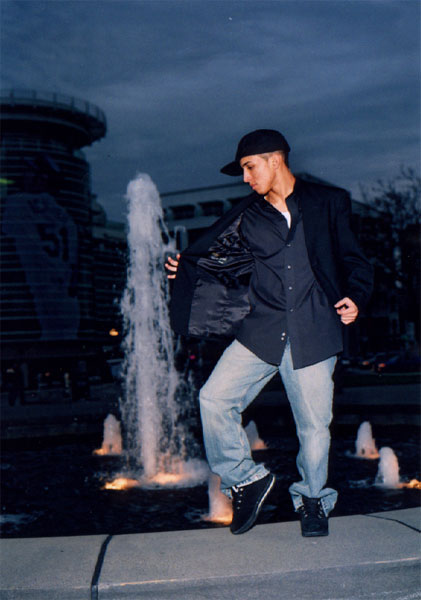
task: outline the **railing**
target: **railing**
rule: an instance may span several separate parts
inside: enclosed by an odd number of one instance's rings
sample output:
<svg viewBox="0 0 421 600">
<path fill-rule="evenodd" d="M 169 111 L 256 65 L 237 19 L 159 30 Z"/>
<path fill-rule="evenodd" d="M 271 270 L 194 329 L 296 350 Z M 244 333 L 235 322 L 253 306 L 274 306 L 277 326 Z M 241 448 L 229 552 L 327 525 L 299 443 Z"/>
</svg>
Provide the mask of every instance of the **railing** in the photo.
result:
<svg viewBox="0 0 421 600">
<path fill-rule="evenodd" d="M 13 137 L 11 136 L 3 137 L 2 141 L 2 145 L 9 150 L 23 150 L 31 151 L 33 150 L 38 151 L 45 150 L 64 153 L 68 156 L 69 150 L 65 143 L 60 143 L 53 140 L 48 140 L 34 139 L 17 135 Z"/>
<path fill-rule="evenodd" d="M 51 106 L 72 111 L 78 111 L 95 118 L 105 124 L 106 120 L 105 113 L 95 105 L 87 101 L 63 94 L 54 92 L 45 92 L 41 91 L 13 89 L 14 90 L 4 90 L 0 91 L 0 103 L 8 103 L 12 105 L 26 105 L 31 104 L 41 106 Z"/>
</svg>

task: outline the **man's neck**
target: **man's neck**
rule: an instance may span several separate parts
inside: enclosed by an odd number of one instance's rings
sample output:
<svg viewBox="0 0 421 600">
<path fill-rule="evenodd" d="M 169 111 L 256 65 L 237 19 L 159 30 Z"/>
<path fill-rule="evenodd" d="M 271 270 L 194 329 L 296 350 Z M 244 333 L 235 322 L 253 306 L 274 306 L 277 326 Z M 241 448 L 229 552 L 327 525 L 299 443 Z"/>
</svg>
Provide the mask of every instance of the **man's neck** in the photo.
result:
<svg viewBox="0 0 421 600">
<path fill-rule="evenodd" d="M 286 202 L 286 198 L 293 192 L 296 179 L 289 169 L 286 166 L 279 174 L 270 191 L 265 195 L 265 199 L 278 210 L 282 212 L 287 212 L 288 208 Z"/>
</svg>

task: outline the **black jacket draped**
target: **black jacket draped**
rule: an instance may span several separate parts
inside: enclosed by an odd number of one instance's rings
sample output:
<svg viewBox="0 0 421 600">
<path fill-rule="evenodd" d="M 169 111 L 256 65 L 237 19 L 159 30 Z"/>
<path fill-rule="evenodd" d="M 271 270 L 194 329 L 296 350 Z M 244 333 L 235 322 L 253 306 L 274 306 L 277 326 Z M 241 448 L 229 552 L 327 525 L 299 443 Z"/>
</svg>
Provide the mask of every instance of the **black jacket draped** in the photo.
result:
<svg viewBox="0 0 421 600">
<path fill-rule="evenodd" d="M 243 199 L 233 208 L 212 225 L 202 236 L 181 254 L 179 265 L 171 296 L 170 311 L 171 325 L 176 333 L 201 337 L 222 337 L 229 338 L 235 335 L 244 316 L 249 312 L 248 285 L 254 262 L 251 254 L 242 243 L 239 233 L 239 226 L 244 210 L 258 197 L 255 192 Z M 366 306 L 372 291 L 372 267 L 362 252 L 351 228 L 351 201 L 348 193 L 343 189 L 300 180 L 300 188 L 304 193 L 300 195 L 299 209 L 302 215 L 306 247 L 314 275 L 332 305 L 345 296 L 351 298 L 361 311 Z"/>
</svg>

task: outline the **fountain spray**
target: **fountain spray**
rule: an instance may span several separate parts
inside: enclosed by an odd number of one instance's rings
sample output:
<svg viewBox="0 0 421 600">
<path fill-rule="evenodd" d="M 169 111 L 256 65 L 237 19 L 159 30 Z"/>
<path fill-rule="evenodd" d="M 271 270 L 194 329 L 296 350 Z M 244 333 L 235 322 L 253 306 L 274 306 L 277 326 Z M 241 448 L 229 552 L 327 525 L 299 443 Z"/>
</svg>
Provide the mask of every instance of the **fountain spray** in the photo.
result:
<svg viewBox="0 0 421 600">
<path fill-rule="evenodd" d="M 175 483 L 178 479 L 189 481 L 189 486 L 207 478 L 208 470 L 204 461 L 188 458 L 186 450 L 186 434 L 180 419 L 180 396 L 186 403 L 186 385 L 176 370 L 174 360 L 173 338 L 168 315 L 168 283 L 164 271 L 165 254 L 174 250 L 164 223 L 161 202 L 157 189 L 148 175 L 140 173 L 127 187 L 129 260 L 126 287 L 121 304 L 126 334 L 124 342 L 125 358 L 125 392 L 120 408 L 125 431 L 125 446 L 129 456 L 142 466 L 142 482 L 153 482 L 155 477 L 156 484 Z"/>
<path fill-rule="evenodd" d="M 375 459 L 379 458 L 379 454 L 376 446 L 375 439 L 373 438 L 371 425 L 369 421 L 364 421 L 360 426 L 357 433 L 357 437 L 355 446 L 356 450 L 355 456 L 358 457 L 368 459 Z"/>
<path fill-rule="evenodd" d="M 399 464 L 396 455 L 392 449 L 388 447 L 382 447 L 379 452 L 380 458 L 378 470 L 374 484 L 388 488 L 399 488 L 401 485 L 399 474 Z"/>
</svg>

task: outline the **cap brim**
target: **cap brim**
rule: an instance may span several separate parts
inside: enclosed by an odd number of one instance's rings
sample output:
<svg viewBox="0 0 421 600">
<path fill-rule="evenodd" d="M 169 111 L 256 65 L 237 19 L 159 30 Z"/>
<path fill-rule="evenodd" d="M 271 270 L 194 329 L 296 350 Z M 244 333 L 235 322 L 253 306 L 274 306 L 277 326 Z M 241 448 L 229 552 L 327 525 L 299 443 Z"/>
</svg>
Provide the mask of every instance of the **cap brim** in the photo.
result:
<svg viewBox="0 0 421 600">
<path fill-rule="evenodd" d="M 243 170 L 237 161 L 233 161 L 220 169 L 220 172 L 227 175 L 234 176 L 240 176 L 243 174 Z"/>
</svg>

